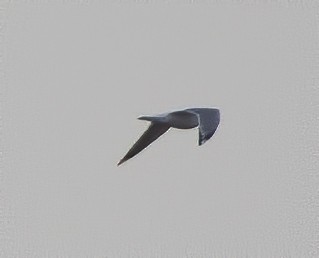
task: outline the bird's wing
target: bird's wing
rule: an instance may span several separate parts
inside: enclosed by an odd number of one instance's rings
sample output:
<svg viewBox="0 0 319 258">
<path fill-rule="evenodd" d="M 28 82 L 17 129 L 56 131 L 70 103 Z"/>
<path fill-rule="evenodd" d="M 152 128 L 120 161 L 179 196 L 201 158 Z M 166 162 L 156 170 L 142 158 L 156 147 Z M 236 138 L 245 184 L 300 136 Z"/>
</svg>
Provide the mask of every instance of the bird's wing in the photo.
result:
<svg viewBox="0 0 319 258">
<path fill-rule="evenodd" d="M 133 157 L 149 145 L 167 131 L 170 127 L 169 125 L 162 123 L 152 123 L 149 127 L 138 140 L 131 148 L 123 158 L 119 161 L 118 165 L 119 165 Z"/>
<path fill-rule="evenodd" d="M 216 130 L 219 124 L 220 120 L 220 113 L 218 109 L 206 108 L 192 108 L 194 109 L 189 109 L 187 110 L 193 112 L 198 115 L 199 129 L 199 137 L 198 144 L 201 145 L 203 144 L 212 137 Z"/>
</svg>

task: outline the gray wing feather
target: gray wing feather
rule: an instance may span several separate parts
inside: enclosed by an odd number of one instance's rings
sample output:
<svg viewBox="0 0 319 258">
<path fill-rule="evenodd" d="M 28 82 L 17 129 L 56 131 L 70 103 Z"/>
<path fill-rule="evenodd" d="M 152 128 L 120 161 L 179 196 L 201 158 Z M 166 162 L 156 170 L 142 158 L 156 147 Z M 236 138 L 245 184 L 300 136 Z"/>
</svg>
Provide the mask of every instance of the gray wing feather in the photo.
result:
<svg viewBox="0 0 319 258">
<path fill-rule="evenodd" d="M 188 111 L 190 111 L 196 114 L 197 114 L 198 118 L 199 126 L 199 137 L 198 144 L 201 145 L 203 144 L 212 137 L 216 130 L 219 124 L 220 120 L 220 113 L 218 109 L 208 108 L 194 108 L 192 109 L 188 109 Z"/>
<path fill-rule="evenodd" d="M 128 160 L 136 155 L 145 148 L 158 138 L 167 131 L 170 127 L 169 125 L 162 123 L 151 123 L 151 124 L 148 128 L 138 140 L 131 148 L 123 158 L 119 161 L 118 165 L 119 165 Z"/>
</svg>

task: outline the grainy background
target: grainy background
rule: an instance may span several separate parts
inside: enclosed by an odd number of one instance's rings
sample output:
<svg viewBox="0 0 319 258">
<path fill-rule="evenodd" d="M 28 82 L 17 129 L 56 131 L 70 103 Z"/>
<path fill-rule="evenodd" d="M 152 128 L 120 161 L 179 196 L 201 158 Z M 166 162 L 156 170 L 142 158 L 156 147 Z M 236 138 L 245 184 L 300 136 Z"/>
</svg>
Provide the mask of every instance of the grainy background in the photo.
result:
<svg viewBox="0 0 319 258">
<path fill-rule="evenodd" d="M 319 257 L 319 8 L 318 1 L 169 1 L 40 1 L 2 1 L 0 5 L 1 96 L 0 257 L 219 257 Z M 135 119 L 142 114 L 154 114 L 180 108 L 197 106 L 220 107 L 222 118 L 220 126 L 213 138 L 201 147 L 197 146 L 197 130 L 171 130 L 140 155 L 119 167 L 115 165 L 148 125 Z"/>
</svg>

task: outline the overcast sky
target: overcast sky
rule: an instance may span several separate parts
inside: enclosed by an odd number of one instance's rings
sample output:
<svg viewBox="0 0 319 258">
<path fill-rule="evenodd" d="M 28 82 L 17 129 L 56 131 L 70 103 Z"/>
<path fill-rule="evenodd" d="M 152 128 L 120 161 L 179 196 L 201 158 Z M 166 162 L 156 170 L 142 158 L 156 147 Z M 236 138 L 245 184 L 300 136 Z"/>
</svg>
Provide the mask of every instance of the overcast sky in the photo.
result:
<svg viewBox="0 0 319 258">
<path fill-rule="evenodd" d="M 0 204 L 0 257 L 175 257 L 319 257 L 319 206 L 319 136 L 318 132 L 319 92 L 319 7 L 314 2 L 280 1 L 114 1 L 89 1 L 15 1 L 3 3 L 0 11 L 1 33 L 1 145 Z M 139 115 L 149 115 L 187 107 L 218 107 L 221 112 L 221 123 L 214 136 L 202 146 L 197 146 L 198 129 L 184 130 L 172 129 L 140 154 L 117 168 L 117 163 L 148 126 L 148 122 L 136 120 Z"/>
</svg>

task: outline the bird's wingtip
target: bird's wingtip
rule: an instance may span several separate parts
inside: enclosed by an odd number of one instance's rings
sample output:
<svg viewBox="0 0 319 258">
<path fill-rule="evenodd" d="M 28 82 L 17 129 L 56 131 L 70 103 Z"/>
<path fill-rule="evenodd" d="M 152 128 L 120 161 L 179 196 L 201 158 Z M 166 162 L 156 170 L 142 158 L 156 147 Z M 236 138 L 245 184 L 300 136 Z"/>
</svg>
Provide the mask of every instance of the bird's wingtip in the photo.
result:
<svg viewBox="0 0 319 258">
<path fill-rule="evenodd" d="M 121 159 L 117 164 L 117 166 L 119 166 L 126 160 Z"/>
</svg>

